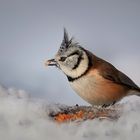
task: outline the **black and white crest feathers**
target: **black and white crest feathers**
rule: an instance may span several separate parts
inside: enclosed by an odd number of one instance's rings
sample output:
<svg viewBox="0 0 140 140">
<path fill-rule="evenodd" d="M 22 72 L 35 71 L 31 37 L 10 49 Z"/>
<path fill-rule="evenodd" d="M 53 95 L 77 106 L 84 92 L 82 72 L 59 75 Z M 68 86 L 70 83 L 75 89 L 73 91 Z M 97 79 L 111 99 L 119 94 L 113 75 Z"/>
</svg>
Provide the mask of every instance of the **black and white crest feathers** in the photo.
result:
<svg viewBox="0 0 140 140">
<path fill-rule="evenodd" d="M 64 28 L 64 37 L 62 43 L 62 45 L 66 45 L 69 44 L 69 38 L 67 30 Z"/>
<path fill-rule="evenodd" d="M 70 40 L 69 37 L 67 30 L 64 28 L 64 35 L 63 40 L 60 47 L 59 52 L 62 52 L 67 49 L 71 46 L 73 41 L 73 36 Z"/>
</svg>

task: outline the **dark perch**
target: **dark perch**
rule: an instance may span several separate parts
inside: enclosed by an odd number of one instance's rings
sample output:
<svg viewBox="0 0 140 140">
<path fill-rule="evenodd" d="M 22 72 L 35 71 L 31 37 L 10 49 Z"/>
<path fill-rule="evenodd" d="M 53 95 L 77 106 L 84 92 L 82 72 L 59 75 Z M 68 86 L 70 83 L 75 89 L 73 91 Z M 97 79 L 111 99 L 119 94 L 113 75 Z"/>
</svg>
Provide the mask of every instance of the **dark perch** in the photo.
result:
<svg viewBox="0 0 140 140">
<path fill-rule="evenodd" d="M 81 106 L 75 105 L 77 106 L 65 106 L 59 107 L 58 106 L 59 110 L 58 112 L 51 111 L 49 114 L 49 117 L 53 120 L 57 122 L 65 122 L 78 121 L 82 121 L 80 122 L 87 120 L 99 119 L 100 120 L 104 119 L 111 120 L 117 120 L 120 116 L 120 105 L 116 105 L 105 108 L 99 107 L 85 106 Z"/>
</svg>

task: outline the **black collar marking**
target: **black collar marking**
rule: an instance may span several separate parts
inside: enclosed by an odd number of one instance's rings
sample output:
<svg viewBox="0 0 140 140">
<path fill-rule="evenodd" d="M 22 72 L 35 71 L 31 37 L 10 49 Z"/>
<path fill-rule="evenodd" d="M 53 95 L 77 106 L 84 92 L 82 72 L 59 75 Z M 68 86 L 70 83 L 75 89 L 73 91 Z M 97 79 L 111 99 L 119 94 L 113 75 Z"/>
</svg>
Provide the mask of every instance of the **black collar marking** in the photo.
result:
<svg viewBox="0 0 140 140">
<path fill-rule="evenodd" d="M 75 78 L 71 77 L 67 75 L 66 75 L 68 79 L 69 82 L 72 82 L 80 78 L 86 74 L 89 70 L 92 65 L 91 58 L 85 50 L 84 50 L 86 54 L 88 57 L 88 66 L 84 73 L 83 73 L 79 76 Z M 81 61 L 81 60 L 80 59 L 80 61 Z M 80 63 L 80 62 L 79 61 L 79 63 Z"/>
</svg>

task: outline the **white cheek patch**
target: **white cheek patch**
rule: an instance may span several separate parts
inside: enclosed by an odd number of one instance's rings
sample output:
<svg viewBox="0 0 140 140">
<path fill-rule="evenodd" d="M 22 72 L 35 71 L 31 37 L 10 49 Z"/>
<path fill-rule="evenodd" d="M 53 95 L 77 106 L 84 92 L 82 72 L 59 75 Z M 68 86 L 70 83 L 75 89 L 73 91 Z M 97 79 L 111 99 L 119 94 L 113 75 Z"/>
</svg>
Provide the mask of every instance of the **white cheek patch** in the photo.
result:
<svg viewBox="0 0 140 140">
<path fill-rule="evenodd" d="M 74 66 L 76 63 L 77 65 L 78 60 L 78 56 L 71 56 L 71 58 L 70 56 L 68 60 L 66 60 L 66 66 L 69 66 L 70 71 Z"/>
<path fill-rule="evenodd" d="M 76 78 L 80 76 L 86 71 L 88 67 L 88 62 L 89 64 L 88 60 L 89 61 L 88 57 L 84 51 L 83 56 L 83 58 L 80 63 L 78 67 L 75 69 L 74 70 L 62 65 L 61 66 L 62 71 L 67 75 L 73 78 Z"/>
</svg>

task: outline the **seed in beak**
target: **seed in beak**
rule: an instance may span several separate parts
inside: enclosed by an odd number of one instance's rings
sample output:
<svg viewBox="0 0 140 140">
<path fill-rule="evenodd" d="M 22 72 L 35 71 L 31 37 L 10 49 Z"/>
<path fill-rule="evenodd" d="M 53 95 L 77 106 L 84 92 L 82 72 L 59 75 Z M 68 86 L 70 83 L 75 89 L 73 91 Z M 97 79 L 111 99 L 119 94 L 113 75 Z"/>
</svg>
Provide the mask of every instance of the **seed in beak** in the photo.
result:
<svg viewBox="0 0 140 140">
<path fill-rule="evenodd" d="M 46 61 L 45 62 L 45 66 L 57 66 L 57 64 L 55 60 L 56 59 L 51 59 Z"/>
</svg>

